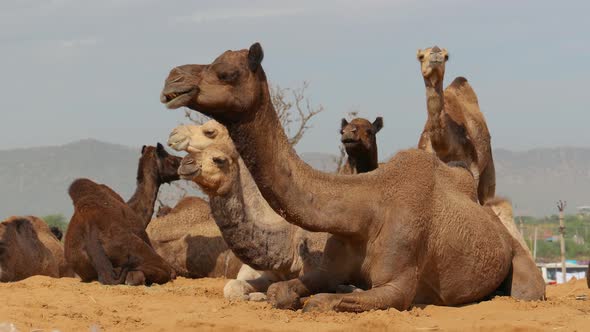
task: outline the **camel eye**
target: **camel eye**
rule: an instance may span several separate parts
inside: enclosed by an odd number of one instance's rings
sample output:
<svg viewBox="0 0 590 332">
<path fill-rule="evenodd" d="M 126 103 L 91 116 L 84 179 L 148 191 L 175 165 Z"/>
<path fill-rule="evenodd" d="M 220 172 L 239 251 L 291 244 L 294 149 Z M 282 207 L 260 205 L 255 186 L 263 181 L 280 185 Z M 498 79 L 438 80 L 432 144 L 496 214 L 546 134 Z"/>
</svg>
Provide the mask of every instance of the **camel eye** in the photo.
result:
<svg viewBox="0 0 590 332">
<path fill-rule="evenodd" d="M 217 130 L 213 129 L 206 129 L 208 130 L 204 130 L 204 135 L 209 138 L 213 138 L 216 137 L 217 133 Z"/>
<path fill-rule="evenodd" d="M 213 157 L 213 162 L 220 168 L 225 166 L 228 160 L 222 157 Z"/>
<path fill-rule="evenodd" d="M 239 71 L 225 72 L 219 72 L 218 75 L 219 80 L 227 82 L 232 82 L 236 80 L 239 76 Z"/>
</svg>

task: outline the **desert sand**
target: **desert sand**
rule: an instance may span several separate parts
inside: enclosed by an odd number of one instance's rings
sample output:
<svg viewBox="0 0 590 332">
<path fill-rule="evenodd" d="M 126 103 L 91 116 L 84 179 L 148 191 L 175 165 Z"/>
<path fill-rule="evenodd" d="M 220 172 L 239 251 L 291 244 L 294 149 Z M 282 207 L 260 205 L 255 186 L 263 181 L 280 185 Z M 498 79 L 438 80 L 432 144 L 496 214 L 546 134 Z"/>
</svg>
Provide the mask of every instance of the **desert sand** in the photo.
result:
<svg viewBox="0 0 590 332">
<path fill-rule="evenodd" d="M 0 332 L 12 324 L 20 331 L 163 331 L 268 331 L 272 330 L 291 331 L 434 331 L 590 331 L 590 293 L 585 280 L 575 280 L 563 285 L 547 286 L 548 301 L 522 302 L 506 297 L 497 297 L 492 300 L 460 307 L 415 306 L 409 311 L 400 312 L 396 310 L 376 311 L 359 314 L 343 313 L 306 313 L 272 309 L 268 304 L 252 302 L 229 302 L 222 297 L 223 279 L 205 279 L 193 280 L 181 278 L 165 285 L 155 285 L 150 287 L 104 286 L 97 283 L 84 283 L 72 278 L 53 279 L 48 277 L 37 276 L 18 282 L 0 284 Z"/>
</svg>

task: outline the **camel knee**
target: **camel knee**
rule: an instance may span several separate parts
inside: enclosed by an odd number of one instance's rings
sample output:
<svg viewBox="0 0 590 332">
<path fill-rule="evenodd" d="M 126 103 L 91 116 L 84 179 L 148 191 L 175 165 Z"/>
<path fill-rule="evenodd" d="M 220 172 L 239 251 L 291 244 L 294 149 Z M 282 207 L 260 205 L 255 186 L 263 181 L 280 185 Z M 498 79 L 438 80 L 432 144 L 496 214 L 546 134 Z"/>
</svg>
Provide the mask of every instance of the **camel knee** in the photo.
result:
<svg viewBox="0 0 590 332">
<path fill-rule="evenodd" d="M 231 280 L 226 283 L 223 290 L 224 297 L 229 300 L 245 301 L 249 299 L 249 294 L 256 291 L 249 283 L 243 280 Z"/>
</svg>

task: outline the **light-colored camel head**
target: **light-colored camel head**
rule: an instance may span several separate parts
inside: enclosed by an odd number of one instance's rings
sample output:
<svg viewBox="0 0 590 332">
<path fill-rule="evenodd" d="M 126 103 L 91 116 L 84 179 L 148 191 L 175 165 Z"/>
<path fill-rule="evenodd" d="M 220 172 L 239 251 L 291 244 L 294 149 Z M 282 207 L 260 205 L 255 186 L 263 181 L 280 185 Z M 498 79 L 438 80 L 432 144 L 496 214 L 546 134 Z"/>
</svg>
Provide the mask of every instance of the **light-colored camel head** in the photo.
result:
<svg viewBox="0 0 590 332">
<path fill-rule="evenodd" d="M 177 170 L 180 165 L 181 157 L 170 155 L 165 149 L 162 144 L 158 143 L 156 147 L 143 145 L 141 153 L 142 155 L 139 162 L 138 173 L 138 180 L 145 176 L 147 172 L 152 173 L 156 173 L 157 178 L 163 183 L 168 183 L 179 179 L 177 172 Z"/>
<path fill-rule="evenodd" d="M 239 174 L 238 155 L 235 151 L 221 147 L 212 146 L 206 149 L 189 153 L 182 161 L 178 172 L 181 178 L 195 182 L 209 195 L 218 196 L 223 195 L 230 191 L 233 183 L 237 180 Z"/>
<path fill-rule="evenodd" d="M 359 150 L 370 151 L 376 148 L 376 135 L 383 127 L 383 117 L 377 117 L 373 123 L 363 118 L 355 118 L 349 122 L 343 118 L 341 122 L 341 141 L 349 153 L 353 150 Z"/>
<path fill-rule="evenodd" d="M 211 145 L 216 144 L 233 145 L 227 129 L 220 123 L 214 120 L 211 120 L 201 125 L 183 125 L 175 127 L 169 136 L 168 145 L 175 150 L 180 151 L 195 152 L 206 148 Z"/>
<path fill-rule="evenodd" d="M 445 68 L 445 64 L 449 57 L 449 52 L 445 49 L 441 49 L 437 46 L 433 46 L 424 50 L 419 49 L 417 52 L 417 58 L 421 64 L 421 71 L 425 81 L 429 81 L 433 86 L 441 82 L 441 85 L 444 78 Z"/>
<path fill-rule="evenodd" d="M 186 65 L 173 68 L 165 82 L 165 86 L 161 94 L 160 99 L 170 110 L 185 106 L 211 116 L 217 116 L 230 120 L 235 120 L 246 116 L 245 111 L 253 109 L 253 105 L 261 94 L 261 89 L 265 88 L 266 78 L 262 69 L 263 51 L 259 43 L 255 43 L 248 50 L 232 51 L 228 50 L 222 54 L 209 65 Z"/>
</svg>

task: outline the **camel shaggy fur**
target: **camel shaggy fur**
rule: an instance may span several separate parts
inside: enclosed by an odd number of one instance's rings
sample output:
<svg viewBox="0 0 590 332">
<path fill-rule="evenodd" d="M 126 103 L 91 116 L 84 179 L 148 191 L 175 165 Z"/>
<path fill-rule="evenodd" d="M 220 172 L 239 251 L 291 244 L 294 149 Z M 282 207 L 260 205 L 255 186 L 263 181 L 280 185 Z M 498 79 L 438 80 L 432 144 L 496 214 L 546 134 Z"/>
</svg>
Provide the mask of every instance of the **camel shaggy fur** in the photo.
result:
<svg viewBox="0 0 590 332">
<path fill-rule="evenodd" d="M 143 147 L 138 169 L 138 188 L 127 204 L 122 198 L 110 188 L 87 179 L 79 179 L 73 182 L 69 189 L 69 194 L 72 199 L 75 210 L 68 227 L 65 240 L 65 254 L 68 261 L 83 281 L 97 280 L 103 284 L 122 284 L 135 285 L 167 282 L 175 277 L 173 270 L 153 249 L 145 230 L 153 212 L 153 207 L 160 184 L 179 178 L 176 172 L 180 158 L 167 154 L 159 143 L 157 147 Z"/>
<path fill-rule="evenodd" d="M 313 169 L 299 158 L 289 143 L 271 101 L 266 76 L 262 68 L 263 50 L 257 42 L 247 50 L 225 52 L 208 65 L 182 66 L 171 70 L 160 98 L 170 109 L 186 106 L 212 117 L 226 126 L 237 149 L 263 195 L 274 210 L 282 213 L 287 221 L 307 230 L 334 234 L 327 241 L 321 267 L 299 278 L 271 285 L 267 293 L 272 304 L 282 308 L 298 308 L 302 298 L 316 294 L 305 302 L 304 311 L 330 310 L 359 312 L 375 309 L 395 308 L 403 311 L 413 303 L 456 305 L 482 300 L 499 291 L 523 300 L 536 300 L 544 297 L 544 283 L 536 266 L 530 264 L 528 255 L 518 250 L 519 245 L 491 209 L 473 201 L 476 191 L 472 175 L 465 169 L 448 166 L 432 153 L 414 149 L 399 152 L 387 163 L 373 172 L 346 176 L 323 173 Z M 316 293 L 333 291 L 338 284 L 352 284 L 364 290 L 347 294 Z M 465 187 L 458 187 L 462 183 L 470 183 Z"/>
<path fill-rule="evenodd" d="M 64 250 L 61 244 L 44 221 L 34 216 L 20 217 L 14 216 L 0 223 L 0 282 L 9 282 L 21 280 L 36 275 L 44 275 L 52 277 L 74 277 L 74 273 L 67 264 L 64 255 Z"/>
<path fill-rule="evenodd" d="M 458 77 L 443 91 L 445 64 L 449 57 L 447 50 L 434 47 L 423 50 L 418 50 L 417 57 L 421 65 L 421 71 L 426 88 L 428 116 L 418 144 L 418 148 L 426 151 L 435 153 L 443 162 L 458 161 L 463 161 L 469 166 L 476 180 L 479 201 L 482 205 L 489 199 L 493 198 L 495 194 L 495 171 L 491 146 L 491 139 L 484 116 L 480 111 L 477 96 L 465 78 Z"/>
<path fill-rule="evenodd" d="M 341 122 L 341 141 L 345 148 L 348 157 L 339 174 L 358 174 L 372 171 L 378 167 L 378 153 L 376 135 L 383 127 L 383 117 L 377 117 L 373 123 L 363 118 L 355 118 L 349 122 L 343 118 Z"/>
<path fill-rule="evenodd" d="M 239 210 L 246 215 L 227 217 L 227 206 L 221 203 L 224 199 L 208 189 L 205 183 L 196 181 L 209 196 L 215 221 L 228 245 L 245 264 L 236 279 L 229 281 L 224 289 L 224 294 L 229 298 L 248 298 L 248 293 L 265 292 L 271 283 L 297 277 L 318 267 L 327 235 L 322 233 L 310 233 L 288 223 L 274 212 L 265 201 L 243 162 L 236 153 L 235 166 L 241 164 L 238 181 L 231 184 L 239 187 L 243 195 L 234 192 L 234 199 L 242 203 Z M 226 128 L 212 119 L 200 126 L 179 126 L 172 131 L 168 143 L 174 149 L 191 153 L 197 153 L 209 147 L 218 145 L 231 150 L 233 145 Z M 196 162 L 189 163 L 189 156 L 186 156 L 178 173 L 183 174 L 183 170 L 201 164 Z M 195 180 L 189 175 L 184 174 L 184 178 Z"/>
</svg>

